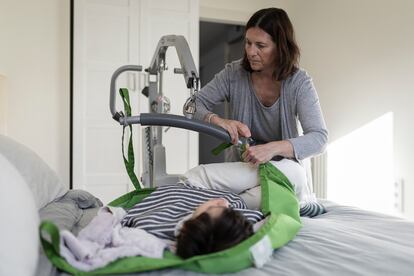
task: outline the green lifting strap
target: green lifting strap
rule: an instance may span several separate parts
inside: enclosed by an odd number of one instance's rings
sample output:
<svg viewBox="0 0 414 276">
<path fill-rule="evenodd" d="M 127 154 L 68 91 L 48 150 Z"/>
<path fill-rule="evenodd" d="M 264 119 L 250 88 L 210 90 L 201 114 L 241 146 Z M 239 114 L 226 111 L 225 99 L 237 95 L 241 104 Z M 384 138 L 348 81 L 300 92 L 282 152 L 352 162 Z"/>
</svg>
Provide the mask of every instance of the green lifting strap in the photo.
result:
<svg viewBox="0 0 414 276">
<path fill-rule="evenodd" d="M 222 143 L 213 149 L 212 149 L 211 153 L 215 156 L 219 155 L 220 154 L 226 149 L 232 146 L 235 144 L 229 143 L 224 142 Z M 246 149 L 246 144 L 241 144 L 243 145 L 238 146 L 240 151 L 244 152 Z"/>
<path fill-rule="evenodd" d="M 123 125 L 122 142 L 122 150 L 123 158 L 126 170 L 129 177 L 136 190 L 140 190 L 143 189 L 143 185 L 139 181 L 134 171 L 135 160 L 134 156 L 133 139 L 133 130 L 132 125 Z M 128 89 L 124 88 L 120 88 L 119 92 L 124 104 L 124 111 L 126 116 L 131 116 L 131 107 L 130 102 L 129 93 Z M 127 158 L 125 157 L 124 142 L 125 136 L 125 132 L 127 127 L 129 127 L 130 132 L 128 146 L 128 154 Z"/>
<path fill-rule="evenodd" d="M 216 147 L 211 151 L 214 156 L 216 156 L 220 154 L 224 150 L 232 146 L 234 144 L 230 143 L 224 143 L 226 142 L 222 143 Z"/>
</svg>

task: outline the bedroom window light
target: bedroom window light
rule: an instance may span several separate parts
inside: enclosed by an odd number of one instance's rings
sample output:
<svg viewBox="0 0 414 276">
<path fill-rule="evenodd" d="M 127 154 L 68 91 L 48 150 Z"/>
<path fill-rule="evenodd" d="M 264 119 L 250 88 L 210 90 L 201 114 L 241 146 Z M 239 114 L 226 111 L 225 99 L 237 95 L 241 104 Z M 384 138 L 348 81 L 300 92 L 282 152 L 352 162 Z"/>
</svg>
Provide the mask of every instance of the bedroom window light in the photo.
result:
<svg viewBox="0 0 414 276">
<path fill-rule="evenodd" d="M 354 206 L 373 211 L 395 215 L 398 214 L 394 207 L 395 200 L 394 193 L 394 160 L 393 137 L 393 113 L 389 112 L 345 136 L 331 143 L 328 148 L 327 175 L 327 199 L 343 204 Z"/>
</svg>

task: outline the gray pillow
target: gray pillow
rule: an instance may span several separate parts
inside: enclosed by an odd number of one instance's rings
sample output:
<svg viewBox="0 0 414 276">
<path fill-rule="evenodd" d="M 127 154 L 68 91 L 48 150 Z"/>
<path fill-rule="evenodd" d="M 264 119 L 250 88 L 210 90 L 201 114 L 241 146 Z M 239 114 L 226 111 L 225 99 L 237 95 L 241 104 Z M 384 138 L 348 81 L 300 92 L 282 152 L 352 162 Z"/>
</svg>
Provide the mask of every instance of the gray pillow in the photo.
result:
<svg viewBox="0 0 414 276">
<path fill-rule="evenodd" d="M 25 146 L 17 142 L 6 136 L 0 135 L 0 154 L 14 166 L 23 178 L 27 185 L 29 187 L 33 194 L 37 208 L 39 209 L 56 199 L 64 195 L 68 189 L 63 184 L 55 172 L 34 152 Z M 4 183 L 7 185 L 13 185 L 13 183 Z M 0 173 L 6 173 L 2 172 L 2 168 L 0 168 Z"/>
</svg>

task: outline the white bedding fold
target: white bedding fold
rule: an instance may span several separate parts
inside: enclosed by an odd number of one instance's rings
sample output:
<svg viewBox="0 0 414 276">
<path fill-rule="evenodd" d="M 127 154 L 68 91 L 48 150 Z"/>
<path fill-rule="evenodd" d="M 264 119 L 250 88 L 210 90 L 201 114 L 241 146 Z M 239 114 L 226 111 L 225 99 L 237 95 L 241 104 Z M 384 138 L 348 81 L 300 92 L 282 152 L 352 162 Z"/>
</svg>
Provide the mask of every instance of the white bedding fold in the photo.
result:
<svg viewBox="0 0 414 276">
<path fill-rule="evenodd" d="M 84 271 L 90 271 L 104 266 L 111 262 L 123 257 L 136 256 L 142 256 L 154 258 L 162 258 L 164 250 L 167 246 L 166 242 L 141 229 L 133 228 L 121 227 L 120 221 L 126 213 L 122 208 L 104 207 L 99 210 L 97 216 L 81 231 L 77 237 L 70 232 L 66 230 L 61 231 L 60 252 L 63 257 L 73 266 Z"/>
</svg>

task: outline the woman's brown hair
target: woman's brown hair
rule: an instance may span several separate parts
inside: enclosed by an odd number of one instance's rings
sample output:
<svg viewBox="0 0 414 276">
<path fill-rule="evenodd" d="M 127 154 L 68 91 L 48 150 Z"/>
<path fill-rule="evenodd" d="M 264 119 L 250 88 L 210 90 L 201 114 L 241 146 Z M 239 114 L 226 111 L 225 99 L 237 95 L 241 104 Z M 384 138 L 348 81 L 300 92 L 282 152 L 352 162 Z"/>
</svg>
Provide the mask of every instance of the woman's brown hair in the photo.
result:
<svg viewBox="0 0 414 276">
<path fill-rule="evenodd" d="M 284 10 L 276 8 L 267 8 L 255 12 L 249 20 L 246 25 L 245 31 L 253 27 L 257 27 L 269 34 L 276 45 L 276 67 L 273 75 L 277 81 L 288 79 L 287 78 L 298 70 L 299 64 L 300 51 L 295 39 L 293 26 L 287 14 Z M 246 50 L 245 50 L 242 64 L 243 68 L 249 72 L 253 71 L 247 58 Z"/>
</svg>

